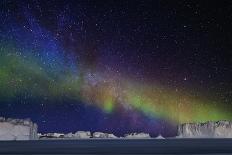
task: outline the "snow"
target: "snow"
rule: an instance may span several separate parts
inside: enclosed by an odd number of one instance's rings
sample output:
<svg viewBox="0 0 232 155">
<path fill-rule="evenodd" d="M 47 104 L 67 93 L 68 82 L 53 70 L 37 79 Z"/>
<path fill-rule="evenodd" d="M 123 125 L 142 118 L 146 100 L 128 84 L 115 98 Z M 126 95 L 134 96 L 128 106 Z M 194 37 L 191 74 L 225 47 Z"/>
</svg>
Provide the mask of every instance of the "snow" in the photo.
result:
<svg viewBox="0 0 232 155">
<path fill-rule="evenodd" d="M 218 122 L 208 121 L 210 122 L 202 123 L 188 123 L 182 124 L 178 126 L 178 138 L 232 138 L 232 122 L 230 121 L 216 121 Z"/>
<path fill-rule="evenodd" d="M 93 134 L 93 138 L 119 138 L 114 135 L 115 134 L 110 134 L 101 132 L 94 132 Z"/>
<path fill-rule="evenodd" d="M 129 133 L 131 134 L 127 134 L 123 137 L 127 138 L 131 139 L 130 138 L 134 139 L 147 138 L 151 138 L 151 136 L 147 133 Z"/>
<path fill-rule="evenodd" d="M 6 119 L 0 116 L 0 140 L 34 140 L 38 138 L 37 135 L 37 125 L 28 119 L 10 119 L 12 118 Z"/>
<path fill-rule="evenodd" d="M 74 135 L 75 138 L 79 138 L 83 139 L 87 138 L 91 138 L 91 132 L 89 131 L 77 131 Z"/>
<path fill-rule="evenodd" d="M 91 136 L 91 135 L 90 131 L 77 131 L 77 132 L 73 134 L 74 133 L 66 133 L 68 134 L 62 133 L 53 133 L 39 134 L 39 138 L 42 139 L 81 139 L 90 138 Z"/>
<path fill-rule="evenodd" d="M 115 134 L 111 134 L 100 132 L 94 132 L 92 135 L 90 131 L 78 131 L 75 133 L 66 133 L 68 134 L 60 133 L 49 133 L 43 134 L 39 133 L 38 135 L 39 139 L 80 139 L 97 138 L 119 138 L 114 135 Z"/>
<path fill-rule="evenodd" d="M 93 138 L 107 138 L 107 134 L 106 134 L 102 132 L 94 132 L 93 134 Z"/>
<path fill-rule="evenodd" d="M 64 135 L 66 134 L 60 133 L 48 133 L 44 134 L 38 133 L 38 137 L 41 139 L 45 139 L 49 138 L 53 139 L 58 138 L 64 138 Z"/>
<path fill-rule="evenodd" d="M 108 138 L 119 138 L 113 134 L 108 134 Z"/>
<path fill-rule="evenodd" d="M 38 133 L 39 139 L 55 139 L 59 140 L 70 139 L 86 139 L 90 138 L 99 139 L 113 139 L 120 138 L 111 133 L 97 132 L 93 132 L 92 135 L 90 131 L 77 131 L 77 132 L 73 134 L 74 133 L 66 133 L 68 134 L 60 133 L 53 133 L 39 134 Z M 134 139 L 151 138 L 149 134 L 147 133 L 129 133 L 131 134 L 126 134 L 125 137 L 119 137 L 123 139 L 124 138 Z M 161 136 L 158 136 L 157 139 L 165 139 Z"/>
<path fill-rule="evenodd" d="M 157 135 L 159 136 L 155 137 L 155 139 L 166 139 L 161 135 Z"/>
<path fill-rule="evenodd" d="M 64 138 L 74 138 L 74 134 L 72 133 L 66 133 L 68 134 L 64 134 Z M 57 138 L 59 138 L 58 136 Z"/>
<path fill-rule="evenodd" d="M 0 140 L 32 140 L 41 139 L 77 139 L 100 138 L 118 138 L 118 137 L 113 134 L 100 132 L 96 132 L 92 133 L 89 131 L 78 131 L 74 133 L 47 133 L 45 134 L 37 133 L 37 125 L 29 119 L 6 119 L 0 116 Z M 178 136 L 175 138 L 232 138 L 232 121 L 210 121 L 203 123 L 186 123 L 178 125 Z M 146 133 L 140 132 L 142 133 L 131 133 L 127 134 L 123 137 L 119 138 L 131 139 L 144 139 L 151 138 L 150 133 Z M 154 139 L 164 139 L 163 135 L 159 135 Z"/>
</svg>

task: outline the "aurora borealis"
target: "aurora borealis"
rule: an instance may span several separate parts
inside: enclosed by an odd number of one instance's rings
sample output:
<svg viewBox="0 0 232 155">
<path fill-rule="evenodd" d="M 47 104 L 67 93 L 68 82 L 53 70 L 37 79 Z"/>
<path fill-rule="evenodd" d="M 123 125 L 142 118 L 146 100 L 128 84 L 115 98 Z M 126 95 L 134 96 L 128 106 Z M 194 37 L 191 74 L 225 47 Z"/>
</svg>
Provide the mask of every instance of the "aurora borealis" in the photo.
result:
<svg viewBox="0 0 232 155">
<path fill-rule="evenodd" d="M 213 120 L 232 120 L 232 89 L 231 85 L 232 73 L 232 58 L 228 53 L 231 49 L 231 31 L 227 23 L 221 23 L 220 19 L 231 18 L 228 12 L 219 12 L 223 7 L 226 11 L 228 5 L 224 4 L 216 8 L 217 3 L 207 10 L 204 3 L 180 1 L 176 4 L 164 1 L 102 1 L 98 2 L 90 1 L 48 1 L 1 1 L 0 50 L 0 115 L 6 117 L 29 118 L 38 123 L 40 132 L 67 132 L 79 130 L 101 131 L 110 132 L 120 135 L 130 132 L 147 132 L 153 135 L 161 134 L 165 136 L 176 135 L 176 124 L 187 122 L 201 122 Z"/>
</svg>

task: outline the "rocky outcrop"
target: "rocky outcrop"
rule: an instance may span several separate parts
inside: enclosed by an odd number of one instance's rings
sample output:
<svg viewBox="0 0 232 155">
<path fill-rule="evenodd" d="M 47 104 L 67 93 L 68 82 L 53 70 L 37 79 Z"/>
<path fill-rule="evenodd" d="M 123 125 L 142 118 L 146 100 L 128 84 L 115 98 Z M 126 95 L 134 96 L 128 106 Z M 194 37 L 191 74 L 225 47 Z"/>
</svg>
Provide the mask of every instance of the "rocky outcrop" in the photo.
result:
<svg viewBox="0 0 232 155">
<path fill-rule="evenodd" d="M 34 140 L 38 139 L 37 132 L 37 125 L 34 123 L 29 119 L 12 119 L 10 118 L 6 119 L 2 117 L 0 117 L 0 140 Z"/>
<path fill-rule="evenodd" d="M 127 134 L 123 137 L 127 138 L 138 139 L 143 138 L 141 139 L 146 138 L 151 138 L 151 136 L 147 133 L 130 133 L 132 134 Z"/>
<path fill-rule="evenodd" d="M 208 121 L 210 122 L 202 123 L 188 123 L 182 124 L 178 126 L 178 136 L 176 137 L 183 138 L 232 138 L 232 121 L 216 121 L 218 122 Z"/>
</svg>

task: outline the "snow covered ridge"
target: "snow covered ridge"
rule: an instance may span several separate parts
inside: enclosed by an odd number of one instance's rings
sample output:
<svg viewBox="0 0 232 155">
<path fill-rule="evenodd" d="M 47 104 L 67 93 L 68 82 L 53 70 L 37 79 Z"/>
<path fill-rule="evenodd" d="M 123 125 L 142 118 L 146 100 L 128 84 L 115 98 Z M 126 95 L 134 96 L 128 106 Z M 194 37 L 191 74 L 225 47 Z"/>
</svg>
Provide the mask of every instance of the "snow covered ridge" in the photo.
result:
<svg viewBox="0 0 232 155">
<path fill-rule="evenodd" d="M 5 119 L 4 117 L 0 117 L 0 140 L 34 140 L 38 139 L 37 132 L 37 125 L 34 123 L 29 119 L 10 119 L 12 118 Z"/>
<path fill-rule="evenodd" d="M 218 121 L 216 122 L 212 121 L 208 121 L 210 122 L 200 123 L 188 123 L 182 124 L 178 126 L 178 138 L 232 138 L 232 121 Z"/>
</svg>

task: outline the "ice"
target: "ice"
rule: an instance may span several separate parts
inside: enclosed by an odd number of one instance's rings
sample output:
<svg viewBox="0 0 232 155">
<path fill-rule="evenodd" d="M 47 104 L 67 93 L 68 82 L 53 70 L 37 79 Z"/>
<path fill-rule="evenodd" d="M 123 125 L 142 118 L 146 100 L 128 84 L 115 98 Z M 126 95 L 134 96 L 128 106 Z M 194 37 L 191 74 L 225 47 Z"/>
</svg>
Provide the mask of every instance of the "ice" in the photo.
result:
<svg viewBox="0 0 232 155">
<path fill-rule="evenodd" d="M 94 132 L 93 134 L 93 138 L 119 138 L 114 135 L 115 134 L 110 134 L 101 132 Z"/>
<path fill-rule="evenodd" d="M 232 138 L 232 122 L 230 121 L 216 121 L 218 122 L 208 121 L 210 122 L 202 123 L 188 123 L 182 124 L 178 126 L 178 137 L 181 138 Z"/>
<path fill-rule="evenodd" d="M 8 118 L 10 119 L 6 119 L 2 117 L 0 119 L 0 140 L 34 140 L 38 139 L 37 132 L 37 125 L 28 119 L 14 119 Z"/>
<path fill-rule="evenodd" d="M 131 134 L 127 134 L 123 137 L 128 138 L 133 138 L 137 139 L 138 137 L 138 139 L 141 138 L 151 138 L 149 134 L 147 133 L 129 133 Z"/>
</svg>

